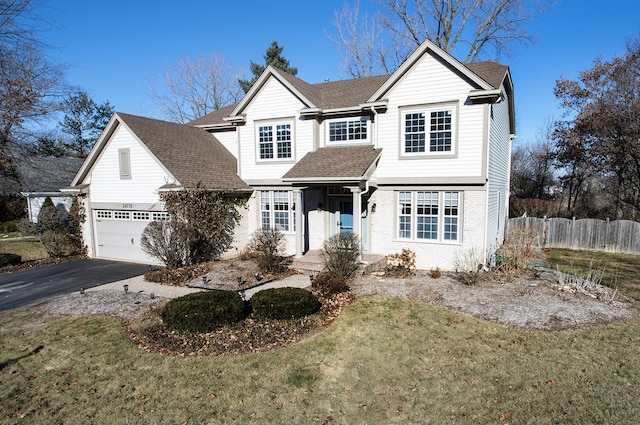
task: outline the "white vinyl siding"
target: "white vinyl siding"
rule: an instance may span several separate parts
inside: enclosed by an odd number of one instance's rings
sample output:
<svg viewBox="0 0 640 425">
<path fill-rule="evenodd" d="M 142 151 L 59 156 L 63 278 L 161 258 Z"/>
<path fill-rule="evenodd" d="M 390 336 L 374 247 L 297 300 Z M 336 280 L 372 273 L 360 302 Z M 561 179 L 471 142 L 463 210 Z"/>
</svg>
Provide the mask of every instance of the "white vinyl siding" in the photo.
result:
<svg viewBox="0 0 640 425">
<path fill-rule="evenodd" d="M 487 171 L 488 175 L 487 196 L 487 229 L 486 248 L 490 251 L 494 250 L 503 242 L 505 224 L 508 214 L 509 185 L 510 173 L 510 159 L 511 143 L 508 110 L 509 101 L 505 99 L 504 101 L 491 106 L 493 117 L 490 121 Z"/>
<path fill-rule="evenodd" d="M 91 203 L 139 203 L 154 204 L 159 202 L 158 188 L 175 180 L 157 161 L 139 141 L 129 131 L 125 126 L 120 125 L 116 130 L 92 170 L 89 177 L 85 182 L 91 184 Z M 128 149 L 131 163 L 135 168 L 145 172 L 131 173 L 131 178 L 125 179 L 120 179 L 120 155 L 121 149 Z"/>
<path fill-rule="evenodd" d="M 455 191 L 398 191 L 397 196 L 397 205 L 398 209 L 397 222 L 397 238 L 419 241 L 450 242 L 457 242 L 460 238 L 459 220 L 460 216 L 460 193 Z"/>
<path fill-rule="evenodd" d="M 470 91 L 476 88 L 444 64 L 432 57 L 427 53 L 385 95 L 388 100 L 387 112 L 376 114 L 372 131 L 378 148 L 382 149 L 381 158 L 376 171 L 376 177 L 380 179 L 407 179 L 417 175 L 423 181 L 432 177 L 439 179 L 447 178 L 482 177 L 485 172 L 486 164 L 483 160 L 483 146 L 486 139 L 484 105 L 470 105 L 467 101 Z M 430 112 L 451 110 L 452 142 L 450 151 L 429 152 Z M 405 152 L 405 116 L 409 113 L 425 113 L 425 152 Z"/>
<path fill-rule="evenodd" d="M 130 152 L 130 148 L 118 148 L 119 162 L 119 169 L 120 179 L 131 179 L 131 169 Z"/>
<path fill-rule="evenodd" d="M 299 111 L 306 106 L 275 78 L 270 78 L 261 89 L 258 94 L 247 106 L 245 112 L 247 119 L 246 125 L 237 127 L 239 160 L 239 175 L 244 181 L 261 180 L 278 180 L 291 168 L 293 163 L 313 149 L 314 120 L 299 120 Z M 291 157 L 284 159 L 260 160 L 258 133 L 258 126 L 277 124 L 278 123 L 291 123 Z"/>
</svg>

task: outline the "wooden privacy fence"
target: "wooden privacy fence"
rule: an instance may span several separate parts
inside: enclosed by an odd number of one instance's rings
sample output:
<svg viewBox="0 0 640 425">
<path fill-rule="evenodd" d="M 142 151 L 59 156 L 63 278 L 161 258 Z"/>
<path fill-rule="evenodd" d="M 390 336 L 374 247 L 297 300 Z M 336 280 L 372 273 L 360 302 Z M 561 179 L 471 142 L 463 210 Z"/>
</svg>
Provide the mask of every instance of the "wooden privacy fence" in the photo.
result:
<svg viewBox="0 0 640 425">
<path fill-rule="evenodd" d="M 626 220 L 607 221 L 595 219 L 586 219 L 572 220 L 564 218 L 545 218 L 520 217 L 509 219 L 507 223 L 507 235 L 511 232 L 519 232 L 535 228 L 536 240 L 538 247 L 601 251 L 632 254 L 640 255 L 640 223 Z"/>
</svg>

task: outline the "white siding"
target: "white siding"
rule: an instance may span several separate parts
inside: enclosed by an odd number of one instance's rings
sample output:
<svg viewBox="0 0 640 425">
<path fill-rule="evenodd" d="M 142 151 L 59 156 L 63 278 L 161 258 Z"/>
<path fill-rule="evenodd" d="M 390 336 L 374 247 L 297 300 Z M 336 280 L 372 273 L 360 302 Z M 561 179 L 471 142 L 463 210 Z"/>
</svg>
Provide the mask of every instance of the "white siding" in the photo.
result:
<svg viewBox="0 0 640 425">
<path fill-rule="evenodd" d="M 120 125 L 114 133 L 96 162 L 86 183 L 91 183 L 91 203 L 155 203 L 159 201 L 157 189 L 161 186 L 171 181 L 171 177 L 158 163 L 143 146 L 124 126 Z M 118 149 L 125 148 L 130 148 L 131 179 L 120 179 Z"/>
<path fill-rule="evenodd" d="M 393 88 L 388 94 L 389 107 L 386 113 L 378 114 L 378 147 L 383 148 L 382 158 L 378 167 L 378 178 L 419 176 L 424 177 L 442 177 L 481 176 L 483 172 L 482 163 L 484 108 L 480 105 L 465 105 L 471 86 L 450 69 L 429 55 L 425 55 Z M 455 152 L 447 158 L 430 157 L 422 159 L 398 159 L 405 144 L 401 137 L 404 124 L 401 111 L 412 106 L 427 106 L 441 103 L 454 104 L 456 108 L 455 124 L 456 140 Z"/>
<path fill-rule="evenodd" d="M 237 158 L 238 156 L 238 134 L 235 128 L 233 130 L 221 131 L 212 133 L 220 142 L 223 146 Z"/>
<path fill-rule="evenodd" d="M 258 96 L 252 100 L 244 112 L 247 114 L 247 121 L 245 125 L 238 127 L 240 166 L 240 177 L 246 180 L 269 179 L 279 179 L 298 161 L 308 152 L 313 149 L 313 121 L 300 119 L 298 111 L 306 106 L 275 78 L 270 78 L 262 88 Z M 280 120 L 292 122 L 292 147 L 293 151 L 291 160 L 259 161 L 257 155 L 256 126 L 265 122 L 264 119 L 275 122 Z"/>
<path fill-rule="evenodd" d="M 487 167 L 488 182 L 487 205 L 487 232 L 486 247 L 491 253 L 501 244 L 504 238 L 504 231 L 506 219 L 508 215 L 511 141 L 510 135 L 508 98 L 500 103 L 493 105 L 493 117 L 490 121 L 488 156 Z M 489 111 L 491 106 L 486 106 Z"/>
</svg>

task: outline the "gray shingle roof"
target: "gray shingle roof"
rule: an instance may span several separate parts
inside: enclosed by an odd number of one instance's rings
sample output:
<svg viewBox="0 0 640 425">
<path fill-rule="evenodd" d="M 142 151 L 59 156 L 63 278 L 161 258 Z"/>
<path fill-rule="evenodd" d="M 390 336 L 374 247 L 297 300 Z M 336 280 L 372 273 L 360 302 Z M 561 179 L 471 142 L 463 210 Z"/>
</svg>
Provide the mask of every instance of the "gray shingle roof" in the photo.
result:
<svg viewBox="0 0 640 425">
<path fill-rule="evenodd" d="M 83 162 L 83 158 L 67 157 L 62 157 L 58 158 L 50 157 L 20 157 L 15 161 L 19 171 L 21 180 L 21 192 L 56 192 L 70 184 Z"/>
<path fill-rule="evenodd" d="M 246 184 L 237 174 L 237 163 L 235 157 L 211 134 L 203 130 L 188 125 L 172 123 L 123 113 L 117 113 L 124 122 L 184 187 L 194 187 L 199 183 L 210 189 L 220 189 L 227 190 L 247 188 Z"/>
<path fill-rule="evenodd" d="M 359 180 L 364 175 L 381 153 L 381 149 L 375 149 L 371 146 L 353 146 L 351 147 L 333 147 L 321 148 L 314 152 L 308 153 L 283 176 L 283 179 L 292 180 L 299 179 L 303 180 L 316 178 L 320 179 L 327 178 L 342 178 L 352 180 Z"/>
<path fill-rule="evenodd" d="M 479 62 L 466 64 L 467 68 L 469 69 L 488 83 L 495 89 L 499 88 L 503 81 L 509 68 L 505 66 L 492 61 L 487 61 L 483 62 Z"/>
<path fill-rule="evenodd" d="M 200 125 L 204 125 L 218 123 L 224 123 L 223 118 L 227 118 L 237 105 L 237 103 L 230 105 L 220 108 L 219 109 L 194 120 L 188 123 L 188 125 L 196 126 Z"/>
<path fill-rule="evenodd" d="M 389 79 L 390 75 L 378 76 L 311 84 L 283 71 L 276 69 L 277 73 L 317 107 L 328 109 L 357 106 L 365 102 Z M 465 66 L 496 89 L 501 86 L 509 67 L 491 61 L 466 64 Z M 188 124 L 193 125 L 207 125 L 224 123 L 223 118 L 227 117 L 238 104 L 234 104 L 220 109 L 197 119 Z"/>
</svg>

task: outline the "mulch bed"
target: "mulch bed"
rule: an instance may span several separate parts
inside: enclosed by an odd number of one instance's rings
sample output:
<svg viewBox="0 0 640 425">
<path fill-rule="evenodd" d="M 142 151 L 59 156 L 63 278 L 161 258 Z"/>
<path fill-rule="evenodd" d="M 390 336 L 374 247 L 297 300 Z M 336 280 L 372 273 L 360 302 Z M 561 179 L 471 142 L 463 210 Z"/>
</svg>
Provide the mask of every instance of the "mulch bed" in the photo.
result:
<svg viewBox="0 0 640 425">
<path fill-rule="evenodd" d="M 183 357 L 237 355 L 262 352 L 285 347 L 293 343 L 309 337 L 331 324 L 344 308 L 353 302 L 356 298 L 349 292 L 327 296 L 317 295 L 322 304 L 320 311 L 312 315 L 293 320 L 267 320 L 257 319 L 252 316 L 236 324 L 222 327 L 210 333 L 181 333 L 169 330 L 164 325 L 160 317 L 160 311 L 164 303 L 154 305 L 141 316 L 124 325 L 131 338 L 144 351 Z"/>
</svg>

